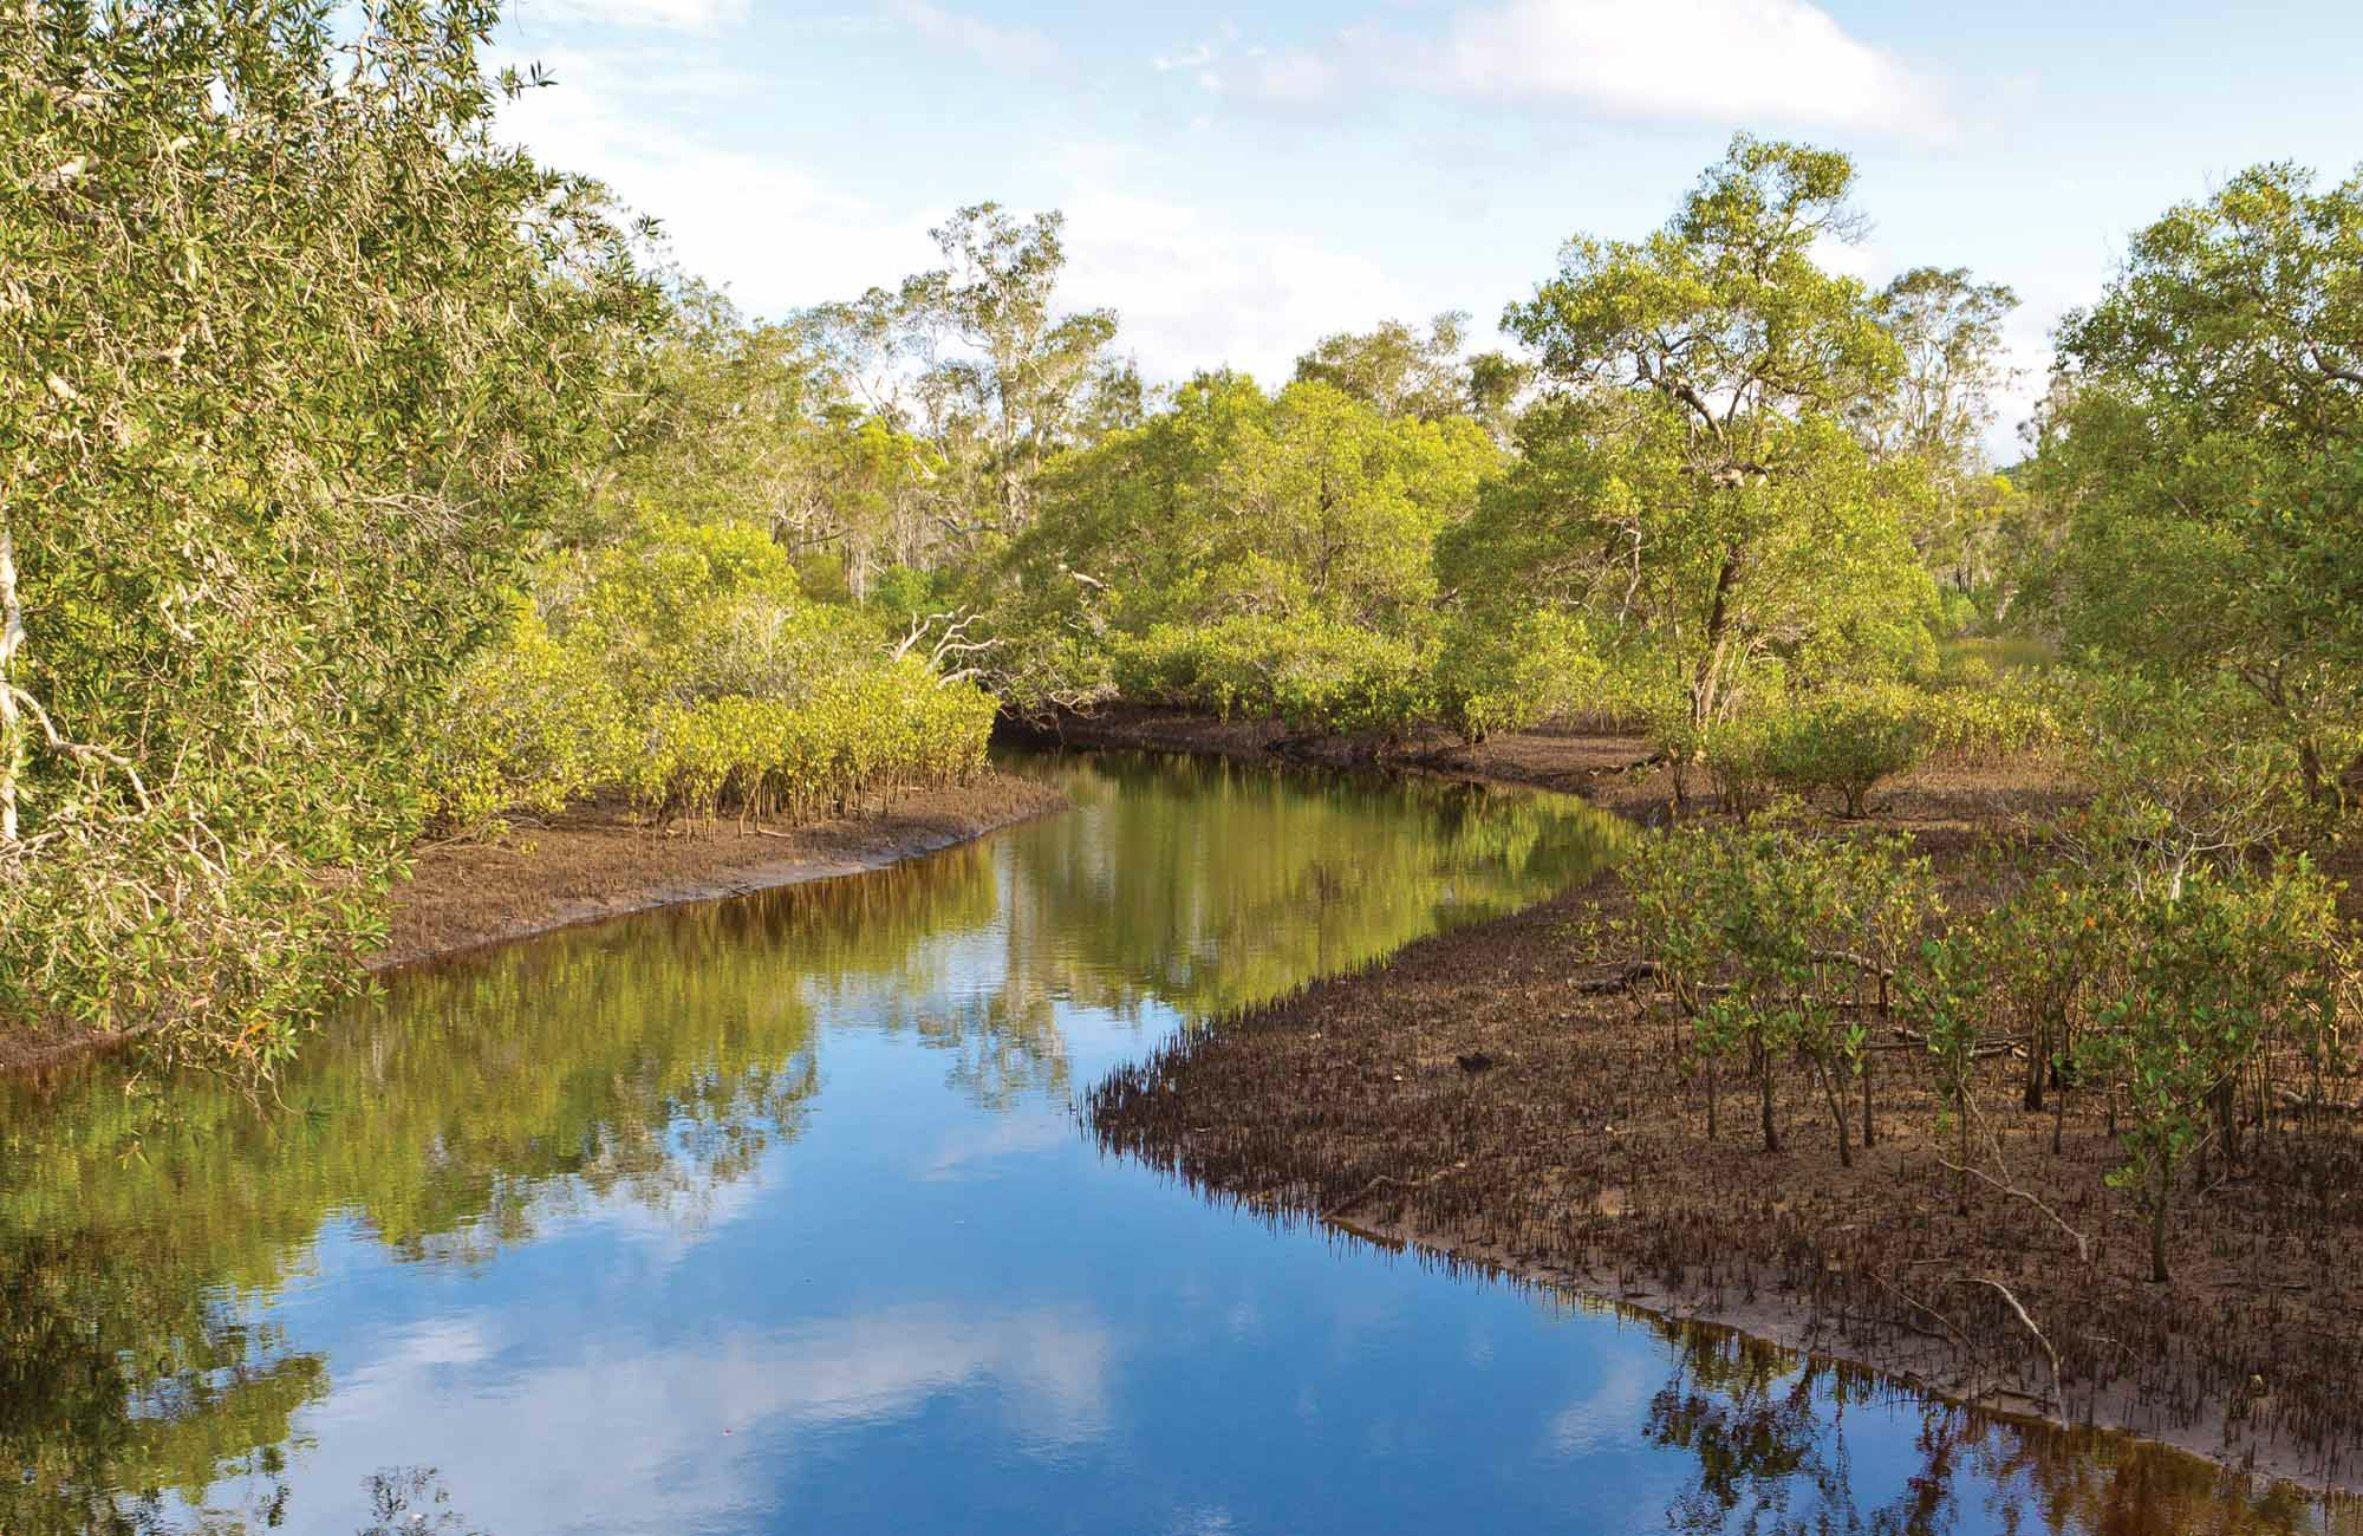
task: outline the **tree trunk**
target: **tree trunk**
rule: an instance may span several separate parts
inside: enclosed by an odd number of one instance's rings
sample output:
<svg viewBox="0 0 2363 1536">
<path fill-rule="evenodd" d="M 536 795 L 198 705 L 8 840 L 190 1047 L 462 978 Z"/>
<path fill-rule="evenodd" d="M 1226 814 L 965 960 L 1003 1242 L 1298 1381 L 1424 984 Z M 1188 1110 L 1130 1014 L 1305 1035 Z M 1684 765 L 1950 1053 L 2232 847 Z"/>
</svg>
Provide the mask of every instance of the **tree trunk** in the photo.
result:
<svg viewBox="0 0 2363 1536">
<path fill-rule="evenodd" d="M 2158 1184 L 2153 1196 L 2150 1241 L 2152 1283 L 2165 1284 L 2169 1278 L 2166 1257 L 2166 1238 L 2170 1216 L 2173 1169 L 2171 1161 L 2161 1157 Z"/>
<path fill-rule="evenodd" d="M 1721 666 L 1729 645 L 1729 597 L 1738 575 L 1740 560 L 1739 546 L 1728 546 L 1717 575 L 1703 636 L 1704 648 L 1695 669 L 1690 690 L 1690 721 L 1695 735 L 1702 735 L 1719 702 Z M 1694 740 L 1692 748 L 1695 755 L 1704 744 Z"/>
<path fill-rule="evenodd" d="M 1826 1062 L 1816 1061 L 1816 1070 L 1821 1079 L 1836 1134 L 1838 1155 L 1841 1167 L 1850 1169 L 1853 1165 L 1850 1144 L 1848 1117 L 1834 1069 Z"/>
<path fill-rule="evenodd" d="M 2310 733 L 2301 732 L 2299 738 L 2299 757 L 2308 803 L 2317 805 L 2326 803 L 2335 797 L 2338 786 L 2328 779 L 2318 745 Z"/>
<path fill-rule="evenodd" d="M 1967 1106 L 1967 1088 L 1965 1083 L 1956 1087 L 1957 1156 L 1958 1162 L 1956 1177 L 1956 1215 L 1968 1217 L 1970 1206 L 1970 1157 L 1969 1116 Z"/>
<path fill-rule="evenodd" d="M 1772 1066 L 1769 1050 L 1759 1045 L 1754 1048 L 1756 1072 L 1759 1087 L 1760 1115 L 1763 1149 L 1767 1153 L 1778 1153 L 1780 1148 L 1774 1109 Z"/>
<path fill-rule="evenodd" d="M 1858 1064 L 1861 1080 L 1862 1108 L 1862 1144 L 1867 1150 L 1876 1144 L 1876 1132 L 1874 1120 L 1872 1073 L 1873 1057 L 1865 1052 Z M 1890 977 L 1882 972 L 1877 979 L 1877 1013 L 1883 1028 L 1891 1019 L 1892 999 Z"/>
<path fill-rule="evenodd" d="M 2030 1021 L 2027 1070 L 2022 1099 L 2024 1109 L 2030 1112 L 2040 1112 L 2044 1106 L 2045 1077 L 2051 1052 L 2050 1032 L 2045 1020 L 2035 1019 Z"/>
<path fill-rule="evenodd" d="M 12 533 L 5 524 L 0 524 L 0 848 L 14 845 L 19 837 L 19 787 L 28 755 L 28 726 L 21 713 L 16 694 L 16 661 L 25 640 Z"/>
</svg>

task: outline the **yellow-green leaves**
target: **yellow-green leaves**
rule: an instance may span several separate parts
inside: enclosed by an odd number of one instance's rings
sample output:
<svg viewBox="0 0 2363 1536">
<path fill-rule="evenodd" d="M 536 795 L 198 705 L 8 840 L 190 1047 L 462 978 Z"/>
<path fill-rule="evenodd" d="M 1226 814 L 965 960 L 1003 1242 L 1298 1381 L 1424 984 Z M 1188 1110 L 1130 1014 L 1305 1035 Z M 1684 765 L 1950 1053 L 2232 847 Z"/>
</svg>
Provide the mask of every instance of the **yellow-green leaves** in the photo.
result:
<svg viewBox="0 0 2363 1536">
<path fill-rule="evenodd" d="M 342 979 L 373 923 L 368 900 L 418 826 L 418 736 L 460 663 L 493 627 L 526 534 L 565 493 L 599 338 L 636 320 L 648 298 L 596 192 L 493 143 L 477 54 L 492 8 L 466 0 L 351 8 L 318 0 L 128 0 L 116 5 L 10 6 L 0 13 L 0 505 L 20 565 L 23 642 L 9 670 L 36 730 L 18 788 L 22 836 L 0 855 L 0 1024 L 69 1020 L 142 1031 L 265 1068 Z"/>
</svg>

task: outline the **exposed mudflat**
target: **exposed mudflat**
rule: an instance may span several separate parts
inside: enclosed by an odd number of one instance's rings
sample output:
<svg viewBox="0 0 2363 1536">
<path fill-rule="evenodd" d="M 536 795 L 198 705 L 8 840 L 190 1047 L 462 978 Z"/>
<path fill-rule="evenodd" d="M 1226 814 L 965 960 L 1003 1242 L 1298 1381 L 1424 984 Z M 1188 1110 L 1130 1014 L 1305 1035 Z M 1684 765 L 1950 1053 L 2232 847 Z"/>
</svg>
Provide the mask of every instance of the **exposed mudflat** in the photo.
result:
<svg viewBox="0 0 2363 1536">
<path fill-rule="evenodd" d="M 366 963 L 378 972 L 559 928 L 650 909 L 860 872 L 964 842 L 1006 825 L 1063 808 L 1066 798 L 1049 784 L 991 772 L 971 785 L 899 795 L 869 814 L 801 826 L 733 822 L 658 831 L 620 814 L 589 807 L 494 840 L 446 844 L 419 850 L 411 877 L 392 892 L 387 945 Z M 38 1073 L 92 1054 L 124 1049 L 132 1040 L 118 1031 L 0 1031 L 0 1074 Z"/>
<path fill-rule="evenodd" d="M 377 971 L 559 928 L 660 907 L 860 872 L 950 846 L 1065 806 L 1065 796 L 1052 786 L 1012 775 L 991 772 L 972 785 L 899 795 L 871 814 L 803 826 L 732 822 L 658 831 L 625 817 L 589 809 L 488 842 L 457 843 L 425 850 L 417 857 L 411 878 L 394 891 L 387 946 L 369 963 Z"/>
<path fill-rule="evenodd" d="M 1799 1069 L 1788 1074 L 1777 1103 L 1783 1150 L 1763 1152 L 1747 1086 L 1725 1082 L 1718 1139 L 1706 1136 L 1706 1083 L 1687 1068 L 1680 1026 L 1641 995 L 1599 987 L 1631 957 L 1612 927 L 1628 900 L 1611 874 L 1524 913 L 1420 941 L 1384 964 L 1225 1021 L 1114 1077 L 1093 1094 L 1089 1113 L 1103 1144 L 1164 1166 L 1219 1197 L 1655 1311 L 1728 1323 L 1773 1340 L 1862 1362 L 2007 1411 L 2120 1427 L 2256 1471 L 2354 1488 L 2363 1478 L 2363 1145 L 2363 1118 L 2327 1115 L 2298 1134 L 2265 1138 L 2182 1205 L 2165 1286 L 2147 1283 L 2146 1228 L 2103 1177 L 2119 1160 L 2102 1105 L 2071 1094 L 2053 1153 L 2053 1114 L 2019 1107 L 2020 1062 L 1991 1062 L 1981 1106 L 2017 1195 L 1979 1184 L 1961 1217 L 1929 1076 L 1913 1041 L 1891 1034 L 1877 1056 L 1878 1144 L 1840 1167 L 1824 1101 Z M 1879 824 L 1913 832 L 1959 906 L 1981 901 L 1978 845 L 2073 796 L 2035 767 L 1926 771 L 1881 796 Z M 1637 816 L 1664 801 L 1637 740 L 1595 737 L 1505 737 L 1455 756 L 1421 753 L 1417 767 L 1572 787 Z M 1153 720 L 1125 722 L 1126 746 L 1154 743 Z M 1203 722 L 1175 727 L 1172 743 L 1202 750 Z"/>
</svg>

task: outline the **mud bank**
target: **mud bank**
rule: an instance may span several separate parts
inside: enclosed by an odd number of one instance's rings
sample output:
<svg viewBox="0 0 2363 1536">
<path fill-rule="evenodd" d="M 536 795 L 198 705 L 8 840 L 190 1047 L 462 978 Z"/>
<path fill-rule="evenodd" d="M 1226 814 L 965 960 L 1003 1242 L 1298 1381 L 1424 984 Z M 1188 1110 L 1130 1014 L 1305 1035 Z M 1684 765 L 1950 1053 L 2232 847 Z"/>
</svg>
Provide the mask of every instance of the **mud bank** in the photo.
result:
<svg viewBox="0 0 2363 1536">
<path fill-rule="evenodd" d="M 489 843 L 455 844 L 422 852 L 410 879 L 394 891 L 387 946 L 369 962 L 371 971 L 382 971 L 560 928 L 662 907 L 856 873 L 943 849 L 1066 806 L 1065 796 L 1054 786 L 995 772 L 972 785 L 903 795 L 871 815 L 801 826 L 725 823 L 661 834 L 628 820 L 586 812 Z"/>
<path fill-rule="evenodd" d="M 2103 1178 L 2119 1159 L 2103 1106 L 2071 1096 L 2052 1152 L 2053 1114 L 2020 1108 L 2017 1065 L 1993 1063 L 1980 1100 L 2018 1194 L 1978 1185 L 1961 1216 L 1929 1075 L 1907 1038 L 1881 1042 L 1877 1144 L 1840 1166 L 1823 1105 L 1798 1071 L 1778 1098 L 1783 1150 L 1765 1154 L 1740 1095 L 1727 1083 L 1720 1138 L 1706 1137 L 1706 1087 L 1688 1069 L 1677 1023 L 1609 981 L 1631 957 L 1614 928 L 1628 901 L 1611 874 L 1519 915 L 1422 940 L 1381 965 L 1221 1022 L 1099 1086 L 1087 1114 L 1103 1145 L 1167 1169 L 1218 1198 L 1653 1313 L 1728 1325 L 1788 1346 L 1877 1368 L 1944 1395 L 2016 1415 L 2129 1431 L 2247 1472 L 2363 1491 L 2363 1146 L 2363 1120 L 2339 1118 L 2294 1137 L 2271 1137 L 2178 1219 L 2167 1286 L 2147 1282 L 2146 1227 Z M 1979 901 L 1979 847 L 2000 831 L 2072 797 L 2031 769 L 1925 772 L 1889 791 L 1880 824 L 1911 831 L 1959 904 Z M 1535 763 L 1611 808 L 1640 816 L 1663 801 L 1649 771 L 1585 765 L 1635 760 L 1630 739 L 1508 737 L 1475 750 L 1457 772 L 1536 783 Z M 1207 726 L 1133 718 L 1116 745 L 1183 745 Z"/>
<path fill-rule="evenodd" d="M 365 963 L 375 973 L 561 928 L 651 909 L 855 873 L 933 852 L 1066 806 L 1065 796 L 1052 786 L 995 772 L 972 785 L 901 796 L 873 814 L 811 825 L 736 824 L 659 833 L 627 818 L 588 809 L 490 842 L 448 844 L 419 851 L 411 876 L 390 895 L 388 945 Z M 119 1031 L 0 1033 L 0 1076 L 37 1074 L 91 1056 L 129 1049 L 136 1041 Z"/>
</svg>

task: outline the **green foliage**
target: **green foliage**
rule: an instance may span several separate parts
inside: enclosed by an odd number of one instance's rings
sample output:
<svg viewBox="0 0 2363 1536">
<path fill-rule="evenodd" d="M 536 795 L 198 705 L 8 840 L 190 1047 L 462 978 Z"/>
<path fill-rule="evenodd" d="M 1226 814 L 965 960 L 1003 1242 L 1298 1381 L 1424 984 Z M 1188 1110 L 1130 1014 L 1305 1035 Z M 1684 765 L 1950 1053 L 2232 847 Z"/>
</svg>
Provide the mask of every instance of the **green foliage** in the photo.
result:
<svg viewBox="0 0 2363 1536">
<path fill-rule="evenodd" d="M 2053 752 L 2067 739 L 2058 708 L 2045 690 L 2022 681 L 2016 673 L 1979 683 L 1956 670 L 1951 679 L 1953 685 L 1918 691 L 1908 705 L 1924 736 L 1929 756 L 1947 759 L 1959 765 L 1989 765 L 2026 755 Z"/>
<path fill-rule="evenodd" d="M 1724 721 L 1694 735 L 1689 732 L 1687 712 L 1667 711 L 1661 750 L 1683 762 L 1694 759 L 1704 766 L 1712 786 L 1726 811 L 1745 820 L 1765 808 L 1776 794 L 1772 754 L 1776 717 L 1773 712 L 1752 713 Z"/>
<path fill-rule="evenodd" d="M 453 831 L 479 830 L 515 813 L 546 814 L 599 794 L 622 796 L 660 820 L 723 814 L 804 819 L 856 810 L 887 791 L 969 782 L 980 770 L 996 703 L 971 682 L 939 673 L 919 654 L 891 652 L 883 634 L 861 612 L 805 599 L 788 554 L 761 529 L 734 522 L 686 524 L 658 515 L 610 546 L 558 555 L 538 573 L 536 605 L 461 680 L 448 728 L 438 740 L 433 792 L 442 822 Z"/>
<path fill-rule="evenodd" d="M 1137 639 L 1119 636 L 1110 646 L 1115 684 L 1124 697 L 1144 702 L 1283 720 L 1297 730 L 1324 733 L 1394 732 L 1431 715 L 1428 671 L 1422 652 L 1406 642 L 1348 624 L 1237 617 L 1200 627 L 1160 625 Z"/>
<path fill-rule="evenodd" d="M 1777 714 L 1763 730 L 1760 761 L 1763 777 L 1802 796 L 1818 791 L 1836 792 L 1844 815 L 1859 818 L 1867 810 L 1869 793 L 1879 781 L 1915 767 L 1927 753 L 1928 733 L 1912 699 L 1874 690 L 1841 692 L 1809 700 Z"/>
<path fill-rule="evenodd" d="M 1972 1162 L 1970 1133 L 1974 1111 L 1971 1099 L 1979 1049 L 1983 1043 L 1981 999 L 1987 985 L 1986 956 L 1978 929 L 1969 928 L 1923 939 L 1914 966 L 1897 977 L 1905 1013 L 1919 1024 L 1943 1094 L 1939 1130 L 1952 1129 L 1956 1143 L 1956 1213 L 1967 1215 Z"/>
<path fill-rule="evenodd" d="M 1436 703 L 1442 722 L 1472 743 L 1494 732 L 1523 729 L 1548 720 L 1565 718 L 1611 704 L 1611 665 L 1599 653 L 1589 626 L 1581 615 L 1546 610 L 1525 614 L 1504 627 L 1464 616 L 1451 625 L 1434 663 Z"/>
<path fill-rule="evenodd" d="M 660 703 L 653 717 L 650 744 L 627 783 L 635 799 L 660 818 L 709 818 L 725 810 L 748 816 L 806 820 L 856 810 L 881 792 L 970 782 L 985 768 L 985 741 L 997 706 L 989 695 L 967 684 L 949 684 L 914 658 L 902 657 L 887 666 L 833 678 L 810 689 L 800 702 L 732 694 L 688 704 Z"/>
<path fill-rule="evenodd" d="M 1420 665 L 1436 591 L 1429 553 L 1438 531 L 1465 515 L 1498 451 L 1474 422 L 1393 418 L 1325 383 L 1297 383 L 1271 397 L 1240 376 L 1203 377 L 1180 391 L 1169 410 L 1066 459 L 1049 479 L 1037 527 L 1013 548 L 994 618 L 1004 649 L 992 662 L 997 680 L 1022 708 L 1044 699 L 1016 686 L 1050 687 L 1049 702 L 1087 702 L 1100 678 L 1131 696 L 1199 707 L 1276 709 L 1310 728 L 1396 728 L 1431 715 Z"/>
<path fill-rule="evenodd" d="M 2092 801 L 2075 829 L 2102 854 L 2137 843 L 2155 850 L 2155 865 L 2171 879 L 2195 865 L 2222 857 L 2256 854 L 2314 831 L 2325 806 L 2304 796 L 2295 747 L 2285 736 L 2254 726 L 2254 695 L 2222 679 L 2197 686 L 2153 682 L 2137 674 L 2084 674 L 2060 679 L 2056 692 L 2072 723 L 2075 768 L 2093 787 Z"/>
<path fill-rule="evenodd" d="M 2116 942 L 2111 946 L 2109 980 L 2077 1052 L 2080 1067 L 2112 1087 L 2121 1107 L 2125 1160 L 2110 1181 L 2131 1194 L 2150 1221 L 2153 1281 L 2166 1280 L 2165 1240 L 2178 1173 L 2199 1150 L 2223 1141 L 2235 1124 L 2232 1095 L 2277 1045 L 2314 1056 L 2334 1045 L 2341 938 L 2332 888 L 2302 860 L 2264 874 L 2240 865 L 2202 867 L 2176 880 L 2152 882 L 2126 892 L 2115 905 Z"/>
<path fill-rule="evenodd" d="M 1400 321 L 1387 321 L 1365 334 L 1332 334 L 1296 361 L 1294 381 L 1331 386 L 1388 416 L 1409 416 L 1433 422 L 1464 416 L 1474 418 L 1499 437 L 1514 399 L 1531 379 L 1532 369 L 1496 352 L 1462 360 L 1469 316 L 1451 311 L 1435 317 L 1425 338 Z"/>
<path fill-rule="evenodd" d="M 2363 565 L 2363 277 L 2363 178 L 2322 190 L 2298 167 L 2268 164 L 2240 173 L 2209 199 L 2176 208 L 2134 237 L 2120 273 L 2100 302 L 2062 324 L 2060 373 L 2046 416 L 2034 483 L 2066 520 L 2055 603 L 2070 642 L 2159 679 L 2224 679 L 2249 692 L 2258 706 L 2251 727 L 2287 744 L 2298 785 L 2313 799 L 2338 799 L 2342 772 L 2363 748 L 2363 600 L 2353 576 Z"/>
<path fill-rule="evenodd" d="M 416 749 L 456 667 L 501 620 L 502 593 L 531 528 L 565 499 L 610 335 L 644 324 L 652 302 L 594 188 L 542 170 L 490 134 L 496 90 L 477 65 L 490 9 L 460 0 L 375 7 L 359 17 L 324 0 L 238 5 L 132 0 L 117 6 L 11 6 L 0 22 L 0 557 L 0 769 L 0 1016 L 108 1025 L 266 1069 L 350 970 L 380 889 L 417 827 Z"/>
<path fill-rule="evenodd" d="M 1902 839 L 1849 839 L 1808 835 L 1777 818 L 1748 825 L 1693 825 L 1672 831 L 1634 851 L 1623 872 L 1635 896 L 1638 934 L 1684 1014 L 1695 1019 L 1696 1048 L 1709 1065 L 1740 1054 L 1758 1087 L 1760 1126 L 1766 1151 L 1779 1148 L 1772 1087 L 1780 1060 L 1794 1054 L 1812 1069 L 1828 1102 L 1842 1160 L 1851 1157 L 1843 1087 L 1867 1071 L 1868 1032 L 1860 993 L 1867 977 L 1885 984 L 1937 908 L 1928 864 L 1908 854 Z"/>
<path fill-rule="evenodd" d="M 527 607 L 508 634 L 474 659 L 458 678 L 446 720 L 433 739 L 431 767 L 423 790 L 427 825 L 449 835 L 496 831 L 510 814 L 549 816 L 615 782 L 642 744 L 631 730 L 623 692 L 605 672 L 599 656 L 585 648 L 562 646 L 553 639 L 539 613 Z"/>
<path fill-rule="evenodd" d="M 1725 809 L 1745 818 L 1781 795 L 1828 795 L 1846 816 L 1865 815 L 1876 785 L 1938 756 L 1960 765 L 1992 764 L 2061 747 L 2068 738 L 2057 688 L 2036 689 L 2005 680 L 1986 687 L 1919 688 L 1900 683 L 1855 686 L 1808 694 L 1778 694 L 1701 731 L 1693 731 L 1679 705 L 1661 704 L 1651 723 L 1653 742 L 1673 761 L 1702 765 Z"/>
<path fill-rule="evenodd" d="M 1055 289 L 1065 266 L 1062 214 L 1052 211 L 1022 221 L 996 203 L 961 208 L 932 234 L 946 265 L 906 278 L 896 290 L 874 289 L 855 302 L 826 306 L 804 318 L 804 328 L 864 398 L 885 401 L 884 426 L 921 429 L 927 452 L 926 474 L 908 487 L 937 539 L 963 558 L 986 558 L 1032 526 L 1042 476 L 1066 452 L 1139 415 L 1140 381 L 1131 368 L 1108 357 L 1117 319 L 1109 310 L 1061 311 Z"/>
<path fill-rule="evenodd" d="M 1852 165 L 1843 155 L 1740 137 L 1661 231 L 1638 243 L 1575 239 L 1564 250 L 1560 274 L 1505 317 L 1562 391 L 1522 420 L 1519 458 L 1469 524 L 1438 551 L 1447 582 L 1495 608 L 1519 604 L 1587 607 L 1636 631 L 1679 666 L 1693 739 L 1744 705 L 1751 685 L 1770 666 L 1808 677 L 1884 671 L 1927 647 L 1934 592 L 1908 534 L 1907 507 L 1926 494 L 1928 464 L 1909 455 L 1883 453 L 1852 425 L 1902 378 L 1904 356 L 1870 292 L 1817 264 L 1816 242 L 1850 234 Z"/>
<path fill-rule="evenodd" d="M 2152 1278 L 2165 1280 L 2169 1217 L 2185 1168 L 2210 1153 L 2235 1159 L 2243 1124 L 2271 1125 L 2275 1073 L 2344 1070 L 2341 1001 L 2355 971 L 2352 938 L 2337 912 L 2337 890 L 2303 858 L 2188 857 L 2134 823 L 2113 823 L 2114 842 L 2070 841 L 2070 861 L 2010 884 L 2000 903 L 1946 926 L 1927 860 L 1910 855 L 1907 840 L 1811 835 L 1776 816 L 1752 823 L 1693 824 L 1642 844 L 1622 867 L 1635 904 L 1634 933 L 1708 1069 L 1710 1135 L 1714 1134 L 1716 1064 L 1740 1056 L 1757 1084 L 1765 1148 L 1778 1148 L 1772 1085 L 1778 1063 L 1793 1057 L 1815 1072 L 1847 1155 L 1842 1083 L 1862 1080 L 1865 1141 L 1870 1135 L 1868 988 L 1882 1016 L 1892 1004 L 1919 1030 L 1942 1089 L 1942 1126 L 1956 1137 L 1957 1198 L 1965 1212 L 1977 1163 L 1972 1141 L 1978 1060 L 2006 1040 L 2024 1051 L 2028 1110 L 2067 1088 L 2108 1094 L 2126 1158 L 2109 1182 L 2129 1193 L 2149 1224 Z"/>
</svg>

